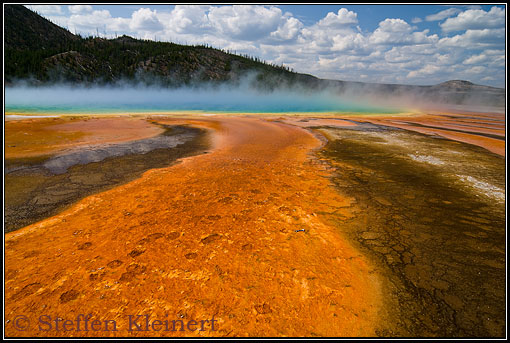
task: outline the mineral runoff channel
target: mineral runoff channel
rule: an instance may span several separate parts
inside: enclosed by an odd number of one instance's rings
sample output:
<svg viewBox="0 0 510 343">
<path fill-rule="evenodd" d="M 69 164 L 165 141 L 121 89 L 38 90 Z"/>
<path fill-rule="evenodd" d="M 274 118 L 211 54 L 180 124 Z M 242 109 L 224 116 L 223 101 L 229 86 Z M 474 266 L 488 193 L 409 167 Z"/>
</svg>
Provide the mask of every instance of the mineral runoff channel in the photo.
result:
<svg viewBox="0 0 510 343">
<path fill-rule="evenodd" d="M 500 338 L 505 336 L 505 141 L 505 115 L 501 113 L 437 112 L 403 114 L 288 114 L 164 113 L 55 115 L 47 112 L 39 118 L 21 113 L 7 113 L 5 124 L 5 226 L 5 337 L 178 337 L 425 337 Z M 202 330 L 130 330 L 129 315 L 157 321 L 197 321 L 216 319 L 214 331 L 208 321 Z M 81 313 L 93 320 L 117 322 L 116 330 L 77 331 L 76 318 Z M 40 317 L 71 321 L 66 330 L 40 325 Z"/>
</svg>

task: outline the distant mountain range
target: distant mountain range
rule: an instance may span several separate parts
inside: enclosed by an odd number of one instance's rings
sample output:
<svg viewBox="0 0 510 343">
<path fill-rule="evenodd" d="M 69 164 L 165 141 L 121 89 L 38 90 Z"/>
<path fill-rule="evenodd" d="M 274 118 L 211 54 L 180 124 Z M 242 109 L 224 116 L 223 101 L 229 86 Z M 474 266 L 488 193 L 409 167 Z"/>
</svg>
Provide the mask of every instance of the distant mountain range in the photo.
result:
<svg viewBox="0 0 510 343">
<path fill-rule="evenodd" d="M 4 75 L 6 85 L 11 85 L 20 80 L 24 80 L 36 85 L 64 82 L 87 85 L 92 84 L 114 84 L 120 82 L 128 82 L 160 85 L 166 87 L 195 86 L 205 84 L 239 84 L 247 81 L 250 86 L 262 90 L 271 90 L 289 87 L 307 91 L 314 91 L 327 89 L 338 93 L 367 94 L 379 97 L 396 96 L 410 96 L 425 101 L 450 104 L 466 104 L 500 106 L 505 106 L 505 89 L 476 85 L 467 81 L 457 80 L 449 81 L 433 86 L 421 86 L 390 84 L 374 84 L 358 82 L 320 79 L 311 75 L 297 73 L 284 66 L 280 66 L 264 62 L 257 57 L 243 56 L 205 46 L 191 46 L 145 40 L 139 40 L 126 36 L 110 39 L 94 37 L 83 38 L 56 25 L 21 5 L 4 5 L 4 50 L 5 66 Z"/>
</svg>

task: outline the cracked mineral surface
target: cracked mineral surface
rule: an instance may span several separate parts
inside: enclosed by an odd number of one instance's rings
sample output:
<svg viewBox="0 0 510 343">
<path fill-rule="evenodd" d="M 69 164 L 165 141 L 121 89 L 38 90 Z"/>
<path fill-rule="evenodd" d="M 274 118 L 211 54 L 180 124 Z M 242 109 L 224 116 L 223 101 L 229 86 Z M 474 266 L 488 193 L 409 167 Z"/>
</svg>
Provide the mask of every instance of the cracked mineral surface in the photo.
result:
<svg viewBox="0 0 510 343">
<path fill-rule="evenodd" d="M 358 131 L 342 128 L 317 129 L 328 137 L 329 142 L 321 154 L 330 161 L 335 171 L 334 181 L 341 193 L 354 197 L 359 209 L 354 218 L 347 220 L 340 216 L 336 219 L 343 232 L 356 241 L 362 252 L 374 258 L 384 276 L 387 303 L 393 302 L 394 311 L 389 316 L 394 325 L 379 334 L 389 336 L 448 337 L 505 337 L 505 158 L 478 147 L 434 136 L 381 126 Z"/>
</svg>

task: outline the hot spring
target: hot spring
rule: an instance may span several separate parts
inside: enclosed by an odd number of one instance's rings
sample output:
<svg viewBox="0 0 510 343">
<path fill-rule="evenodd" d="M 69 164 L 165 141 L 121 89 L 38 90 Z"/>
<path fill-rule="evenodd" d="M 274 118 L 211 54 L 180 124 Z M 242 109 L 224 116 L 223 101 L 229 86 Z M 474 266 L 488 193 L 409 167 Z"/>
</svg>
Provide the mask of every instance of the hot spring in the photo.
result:
<svg viewBox="0 0 510 343">
<path fill-rule="evenodd" d="M 7 113 L 29 114 L 60 113 L 98 113 L 187 111 L 206 111 L 244 113 L 277 113 L 300 112 L 377 113 L 397 113 L 405 110 L 389 105 L 380 106 L 368 101 L 364 101 L 360 98 L 355 100 L 325 91 L 314 93 L 285 90 L 269 92 L 262 92 L 247 88 L 210 87 L 204 88 L 183 88 L 173 89 L 150 87 L 99 87 L 74 87 L 62 86 L 40 87 L 17 86 L 5 88 L 5 109 Z"/>
</svg>

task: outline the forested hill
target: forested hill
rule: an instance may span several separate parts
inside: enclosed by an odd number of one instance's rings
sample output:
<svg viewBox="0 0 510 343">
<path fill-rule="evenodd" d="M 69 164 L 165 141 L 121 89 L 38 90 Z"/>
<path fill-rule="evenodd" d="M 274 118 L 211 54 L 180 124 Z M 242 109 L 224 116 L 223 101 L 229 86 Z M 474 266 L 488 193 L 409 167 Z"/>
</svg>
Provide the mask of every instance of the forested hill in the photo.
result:
<svg viewBox="0 0 510 343">
<path fill-rule="evenodd" d="M 300 82 L 310 83 L 318 79 L 309 75 L 294 73 L 286 67 L 274 65 L 260 61 L 257 57 L 241 56 L 205 46 L 190 46 L 164 42 L 156 42 L 148 40 L 139 40 L 126 36 L 113 39 L 106 39 L 95 37 L 83 38 L 57 26 L 21 5 L 5 5 L 5 77 L 7 83 L 20 79 L 34 79 L 42 83 L 64 81 L 82 83 L 110 83 L 122 80 L 159 84 L 173 86 L 208 81 L 212 82 L 237 81 L 251 72 L 256 78 L 270 86 Z"/>
<path fill-rule="evenodd" d="M 4 27 L 5 39 L 4 44 L 4 48 L 8 49 L 27 50 L 57 50 L 70 43 L 78 41 L 80 38 L 74 35 L 68 31 L 50 22 L 46 19 L 33 12 L 21 5 L 5 5 L 4 10 L 4 16 L 5 20 Z"/>
</svg>

